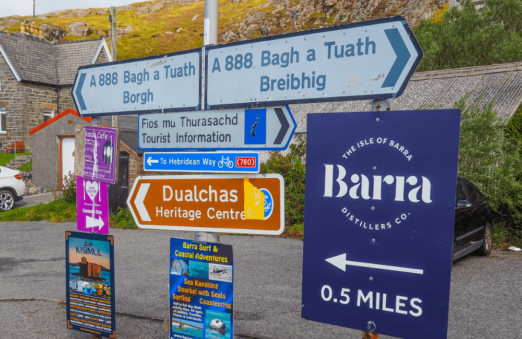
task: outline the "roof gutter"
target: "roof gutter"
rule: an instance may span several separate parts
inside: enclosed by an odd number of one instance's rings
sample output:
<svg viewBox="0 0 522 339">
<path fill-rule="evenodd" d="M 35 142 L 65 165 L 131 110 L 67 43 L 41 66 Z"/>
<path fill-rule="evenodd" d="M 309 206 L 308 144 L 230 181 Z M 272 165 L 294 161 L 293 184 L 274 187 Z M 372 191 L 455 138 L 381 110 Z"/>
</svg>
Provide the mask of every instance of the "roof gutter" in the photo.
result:
<svg viewBox="0 0 522 339">
<path fill-rule="evenodd" d="M 18 81 L 21 81 L 21 79 L 11 62 L 7 56 L 7 55 L 4 50 L 2 46 L 0 44 L 0 53 L 2 54 L 10 68 L 13 73 Z"/>
</svg>

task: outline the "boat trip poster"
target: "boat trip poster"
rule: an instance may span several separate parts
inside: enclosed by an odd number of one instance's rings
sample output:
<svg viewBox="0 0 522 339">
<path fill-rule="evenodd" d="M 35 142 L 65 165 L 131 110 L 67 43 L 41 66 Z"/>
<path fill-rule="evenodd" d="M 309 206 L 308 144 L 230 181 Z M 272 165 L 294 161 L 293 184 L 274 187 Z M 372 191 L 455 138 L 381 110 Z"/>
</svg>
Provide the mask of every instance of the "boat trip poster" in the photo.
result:
<svg viewBox="0 0 522 339">
<path fill-rule="evenodd" d="M 71 232 L 66 231 L 66 271 L 67 327 L 79 331 L 115 338 L 116 334 L 115 330 L 114 273 L 114 240 L 113 236 L 90 233 Z"/>
<path fill-rule="evenodd" d="M 183 239 L 171 238 L 170 271 L 170 338 L 175 339 L 203 338 L 224 339 L 233 339 L 233 255 L 232 246 L 215 243 L 199 242 Z"/>
</svg>

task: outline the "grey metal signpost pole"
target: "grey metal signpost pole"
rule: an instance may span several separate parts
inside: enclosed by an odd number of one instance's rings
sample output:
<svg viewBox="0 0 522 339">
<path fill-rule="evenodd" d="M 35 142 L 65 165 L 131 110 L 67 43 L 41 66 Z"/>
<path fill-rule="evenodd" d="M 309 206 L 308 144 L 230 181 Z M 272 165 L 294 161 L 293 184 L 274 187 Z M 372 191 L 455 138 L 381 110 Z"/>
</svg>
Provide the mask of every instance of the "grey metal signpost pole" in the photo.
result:
<svg viewBox="0 0 522 339">
<path fill-rule="evenodd" d="M 204 11 L 204 46 L 213 45 L 217 45 L 218 41 L 218 0 L 205 0 Z M 195 237 L 196 241 L 209 242 L 220 243 L 220 234 L 216 232 L 196 232 Z M 202 109 L 205 110 L 205 104 L 202 99 Z M 207 85 L 203 81 L 203 86 Z M 204 71 L 202 75 L 204 80 Z M 205 55 L 202 56 L 204 59 Z"/>
<path fill-rule="evenodd" d="M 391 99 L 374 99 L 372 103 L 372 111 L 382 111 L 384 110 L 389 111 L 391 108 Z M 362 339 L 379 339 L 379 334 L 375 333 L 367 332 L 363 331 L 362 334 Z M 375 118 L 378 119 L 380 118 Z"/>
<path fill-rule="evenodd" d="M 116 45 L 117 35 L 117 28 L 116 11 L 116 7 L 112 6 L 111 9 L 111 52 L 112 62 L 117 61 L 117 49 Z M 117 128 L 118 126 L 118 117 L 119 116 L 116 115 L 112 116 L 112 127 Z"/>
</svg>

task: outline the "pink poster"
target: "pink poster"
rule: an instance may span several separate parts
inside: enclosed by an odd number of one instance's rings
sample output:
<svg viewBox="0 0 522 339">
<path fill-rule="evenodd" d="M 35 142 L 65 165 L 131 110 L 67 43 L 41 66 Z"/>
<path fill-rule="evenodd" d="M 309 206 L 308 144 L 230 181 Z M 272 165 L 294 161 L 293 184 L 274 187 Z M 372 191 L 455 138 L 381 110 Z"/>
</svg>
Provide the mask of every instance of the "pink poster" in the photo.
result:
<svg viewBox="0 0 522 339">
<path fill-rule="evenodd" d="M 107 183 L 92 180 L 88 180 L 78 176 L 77 179 L 77 229 L 80 231 L 104 234 L 108 234 L 109 228 L 108 186 Z"/>
</svg>

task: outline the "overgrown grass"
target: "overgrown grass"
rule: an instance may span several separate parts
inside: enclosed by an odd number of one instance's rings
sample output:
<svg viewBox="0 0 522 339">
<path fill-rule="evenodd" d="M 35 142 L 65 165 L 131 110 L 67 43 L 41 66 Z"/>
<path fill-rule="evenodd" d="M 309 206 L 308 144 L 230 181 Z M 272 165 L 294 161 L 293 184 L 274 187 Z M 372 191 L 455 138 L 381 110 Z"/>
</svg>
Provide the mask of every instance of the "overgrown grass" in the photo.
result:
<svg viewBox="0 0 522 339">
<path fill-rule="evenodd" d="M 48 203 L 29 207 L 15 208 L 9 211 L 4 212 L 0 212 L 0 222 L 17 221 L 40 221 L 45 220 L 58 223 L 63 222 L 72 222 L 76 221 L 77 216 L 76 212 L 78 207 L 74 204 L 71 204 L 62 199 L 58 199 Z M 120 208 L 118 213 L 109 215 L 109 227 L 113 228 L 132 229 L 138 229 L 138 228 L 133 219 L 128 207 L 124 209 Z"/>
<path fill-rule="evenodd" d="M 47 220 L 51 222 L 59 222 L 76 221 L 76 206 L 68 203 L 60 199 L 44 204 L 29 207 L 15 208 L 9 211 L 0 212 L 0 222 L 7 221 L 36 221 Z"/>
<path fill-rule="evenodd" d="M 27 162 L 29 163 L 26 163 L 18 167 L 17 169 L 21 171 L 32 171 L 32 162 Z"/>
<path fill-rule="evenodd" d="M 109 225 L 111 228 L 134 229 L 139 229 L 134 220 L 128 207 L 124 208 L 119 207 L 117 214 L 111 214 L 109 220 Z"/>
<path fill-rule="evenodd" d="M 508 228 L 503 224 L 496 224 L 493 231 L 492 236 L 493 244 L 494 248 L 499 249 L 506 250 L 509 246 L 514 246 L 522 248 L 522 230 L 518 230 L 513 228 Z"/>
<path fill-rule="evenodd" d="M 13 153 L 0 153 L 0 166 L 5 166 L 7 163 L 15 158 L 15 154 Z M 28 152 L 26 153 L 17 153 L 17 155 L 30 155 L 33 153 Z"/>
</svg>

